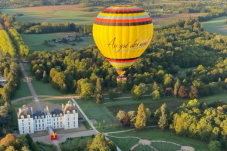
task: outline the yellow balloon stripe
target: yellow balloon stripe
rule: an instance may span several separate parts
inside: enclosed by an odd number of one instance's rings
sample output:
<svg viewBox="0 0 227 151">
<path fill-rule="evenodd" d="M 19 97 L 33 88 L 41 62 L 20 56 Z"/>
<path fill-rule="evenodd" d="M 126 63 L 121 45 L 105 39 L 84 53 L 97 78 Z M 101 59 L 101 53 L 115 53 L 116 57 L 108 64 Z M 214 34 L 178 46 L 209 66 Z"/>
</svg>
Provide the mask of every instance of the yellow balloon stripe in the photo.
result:
<svg viewBox="0 0 227 151">
<path fill-rule="evenodd" d="M 135 7 L 135 11 L 128 9 L 133 6 L 126 7 L 122 6 L 117 9 L 115 9 L 119 7 L 112 7 L 112 6 L 104 10 L 104 12 L 100 12 L 96 19 L 95 23 L 93 25 L 93 37 L 96 44 L 99 49 L 104 56 L 109 59 L 111 65 L 115 68 L 119 75 L 124 74 L 126 69 L 130 67 L 134 63 L 135 59 L 139 57 L 146 49 L 150 43 L 152 39 L 153 35 L 153 24 L 147 13 L 140 8 Z M 123 11 L 120 14 L 119 11 Z"/>
</svg>

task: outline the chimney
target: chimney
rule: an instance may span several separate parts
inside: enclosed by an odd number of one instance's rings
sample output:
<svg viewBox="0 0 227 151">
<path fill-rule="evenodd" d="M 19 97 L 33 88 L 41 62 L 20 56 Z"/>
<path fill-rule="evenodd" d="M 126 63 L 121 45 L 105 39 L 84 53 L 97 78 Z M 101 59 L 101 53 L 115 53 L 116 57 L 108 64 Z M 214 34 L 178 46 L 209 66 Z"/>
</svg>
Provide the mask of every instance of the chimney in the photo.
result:
<svg viewBox="0 0 227 151">
<path fill-rule="evenodd" d="M 33 116 L 33 108 L 31 106 L 31 116 Z"/>
<path fill-rule="evenodd" d="M 64 109 L 64 105 L 62 103 L 62 112 Z"/>
</svg>

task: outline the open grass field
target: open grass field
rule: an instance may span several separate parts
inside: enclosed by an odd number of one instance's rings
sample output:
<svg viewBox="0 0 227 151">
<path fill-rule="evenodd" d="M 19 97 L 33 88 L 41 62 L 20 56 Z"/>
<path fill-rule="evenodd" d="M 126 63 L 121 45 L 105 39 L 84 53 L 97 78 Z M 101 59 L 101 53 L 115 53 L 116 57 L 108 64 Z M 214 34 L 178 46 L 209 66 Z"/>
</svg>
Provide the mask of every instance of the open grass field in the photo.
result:
<svg viewBox="0 0 227 151">
<path fill-rule="evenodd" d="M 83 138 L 79 137 L 73 138 L 70 140 L 67 139 L 65 142 L 59 143 L 59 147 L 60 145 L 61 149 L 64 148 L 67 150 L 70 150 L 71 148 L 75 148 L 73 149 L 80 147 L 80 148 L 84 148 L 84 143 L 86 146 L 86 142 L 89 140 L 92 140 L 93 139 L 92 136 L 89 136 L 85 137 L 81 137 Z"/>
<path fill-rule="evenodd" d="M 160 151 L 167 151 L 165 150 L 172 151 L 176 151 L 181 149 L 181 147 L 173 144 L 160 142 L 152 142 L 152 144 L 151 145 Z"/>
<path fill-rule="evenodd" d="M 16 90 L 16 91 L 12 98 L 10 99 L 12 100 L 23 97 L 30 96 L 31 96 L 31 94 L 26 82 L 23 81 L 23 79 L 20 79 L 20 85 L 18 90 Z"/>
<path fill-rule="evenodd" d="M 153 149 L 146 145 L 140 145 L 136 147 L 135 150 L 136 151 L 155 151 Z"/>
<path fill-rule="evenodd" d="M 84 48 L 90 45 L 94 45 L 95 44 L 93 38 L 89 37 L 84 37 L 80 38 L 84 41 L 78 43 L 74 42 L 70 42 L 66 44 L 62 43 L 58 43 L 50 42 L 51 45 L 55 45 L 54 47 L 50 47 L 43 45 L 44 41 L 47 40 L 57 39 L 63 37 L 70 35 L 75 35 L 75 33 L 74 32 L 70 32 L 68 33 L 61 33 L 43 34 L 21 34 L 21 36 L 23 39 L 25 43 L 29 48 L 30 49 L 30 53 L 32 53 L 35 51 L 39 51 L 48 50 L 46 51 L 56 50 L 60 51 L 62 47 L 63 48 L 71 48 L 79 50 L 80 48 Z M 73 43 L 77 44 L 74 46 L 70 45 Z"/>
<path fill-rule="evenodd" d="M 134 145 L 138 143 L 138 139 L 134 138 L 120 139 L 121 138 L 107 137 L 116 144 L 117 144 L 117 145 L 122 151 L 126 151 L 127 150 Z"/>
<path fill-rule="evenodd" d="M 119 133 L 113 134 L 111 135 L 114 136 L 123 137 L 134 136 L 138 137 L 142 139 L 155 140 L 166 140 L 168 141 L 177 143 L 183 146 L 191 146 L 195 148 L 196 150 L 197 151 L 207 151 L 209 150 L 207 144 L 201 141 L 187 138 L 178 136 L 173 133 L 169 131 L 161 131 L 157 128 L 149 128 L 145 130 L 140 132 L 135 131 L 131 131 Z M 126 149 L 132 147 L 132 144 L 128 143 L 129 144 L 123 143 L 121 142 L 124 140 L 126 142 L 127 139 L 131 139 L 132 138 L 118 138 L 118 141 L 114 141 L 115 140 L 112 136 L 111 138 L 112 141 L 113 139 L 114 143 L 115 143 L 121 148 L 124 144 Z M 169 147 L 173 147 L 176 148 L 176 146 L 169 145 Z M 170 149 L 167 150 L 170 151 Z M 167 146 L 166 144 L 165 146 Z M 166 149 L 165 151 L 167 151 Z"/>
<path fill-rule="evenodd" d="M 227 36 L 227 24 L 224 22 L 227 20 L 227 16 L 222 16 L 224 17 L 219 17 L 206 22 L 203 22 L 204 27 L 204 31 L 205 30 L 212 33 L 216 33 L 218 34 Z"/>
<path fill-rule="evenodd" d="M 21 8 L 5 9 L 1 9 L 2 13 L 7 13 L 11 15 L 13 15 L 15 13 L 20 13 L 24 14 L 24 16 L 16 17 L 16 21 L 29 22 L 49 22 L 56 23 L 69 22 L 73 22 L 77 24 L 92 24 L 94 21 L 94 17 L 100 12 L 87 12 L 82 10 L 87 9 L 90 7 L 83 8 L 79 6 L 81 5 L 58 5 L 56 6 L 50 6 L 30 7 Z"/>
</svg>

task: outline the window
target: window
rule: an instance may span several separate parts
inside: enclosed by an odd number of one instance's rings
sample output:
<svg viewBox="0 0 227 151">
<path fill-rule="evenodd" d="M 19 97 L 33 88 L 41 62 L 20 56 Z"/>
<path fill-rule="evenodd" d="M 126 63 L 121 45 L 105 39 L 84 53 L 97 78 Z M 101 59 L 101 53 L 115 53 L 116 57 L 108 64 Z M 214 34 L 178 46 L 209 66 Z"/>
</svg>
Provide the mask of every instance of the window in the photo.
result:
<svg viewBox="0 0 227 151">
<path fill-rule="evenodd" d="M 24 131 L 23 132 L 24 134 Z"/>
<path fill-rule="evenodd" d="M 35 120 L 35 123 L 37 123 L 37 120 Z"/>
<path fill-rule="evenodd" d="M 23 124 L 23 119 L 22 122 Z"/>
<path fill-rule="evenodd" d="M 28 125 L 30 125 L 30 122 L 28 122 Z"/>
<path fill-rule="evenodd" d="M 69 121 L 68 124 L 69 126 Z"/>
</svg>

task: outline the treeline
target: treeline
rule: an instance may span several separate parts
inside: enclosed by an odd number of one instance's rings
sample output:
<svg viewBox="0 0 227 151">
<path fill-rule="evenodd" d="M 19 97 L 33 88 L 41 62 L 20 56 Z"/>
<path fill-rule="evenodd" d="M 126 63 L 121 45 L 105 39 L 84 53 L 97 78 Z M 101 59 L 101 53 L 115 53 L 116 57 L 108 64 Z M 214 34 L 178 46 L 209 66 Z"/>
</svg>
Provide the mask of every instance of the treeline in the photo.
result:
<svg viewBox="0 0 227 151">
<path fill-rule="evenodd" d="M 208 15 L 203 16 L 199 16 L 198 18 L 200 22 L 206 21 L 210 20 L 214 18 L 225 16 L 227 15 L 227 9 L 226 11 L 220 12 L 213 12 L 206 14 Z"/>
<path fill-rule="evenodd" d="M 32 34 L 41 34 L 45 33 L 62 32 L 70 32 L 68 31 L 78 32 L 82 34 L 87 34 L 92 32 L 92 25 L 77 25 L 74 23 L 65 22 L 63 23 L 49 23 L 45 22 L 39 23 L 21 22 L 15 22 L 14 21 L 13 26 L 19 33 Z"/>
<path fill-rule="evenodd" d="M 5 84 L 1 91 L 1 98 L 6 102 L 10 103 L 10 99 L 13 95 L 18 87 L 19 87 L 20 83 L 20 70 L 19 66 L 16 62 L 16 59 L 11 59 L 11 57 L 0 54 L 0 76 L 2 76 L 6 77 L 7 81 L 7 84 Z"/>
<path fill-rule="evenodd" d="M 12 28 L 12 25 L 15 20 L 15 18 L 14 17 L 9 15 L 5 13 L 1 14 L 0 12 L 0 30 L 4 29 L 4 28 L 8 29 Z"/>
<path fill-rule="evenodd" d="M 37 143 L 33 141 L 33 140 L 29 134 L 23 135 L 18 136 L 20 137 L 13 136 L 15 135 L 8 133 L 10 134 L 8 134 L 0 140 L 0 151 L 39 151 L 41 150 L 39 144 L 38 146 L 38 141 Z M 53 146 L 51 150 L 49 151 L 56 151 L 57 149 L 58 148 L 54 145 L 50 145 Z"/>
<path fill-rule="evenodd" d="M 29 53 L 29 49 L 25 44 L 23 40 L 19 34 L 15 29 L 9 29 L 9 32 L 8 32 L 11 39 L 12 39 L 13 43 L 16 48 L 17 52 L 21 58 L 25 58 L 27 57 Z"/>
<path fill-rule="evenodd" d="M 4 114 L 1 114 L 0 125 L 0 127 L 5 126 L 12 124 L 12 126 L 15 126 L 13 125 L 15 124 L 11 122 L 12 118 L 12 109 L 10 99 L 18 88 L 20 84 L 20 77 L 19 79 L 20 73 L 19 66 L 16 62 L 16 59 L 6 55 L 4 55 L 0 53 L 0 76 L 4 76 L 7 80 L 7 83 L 3 86 L 5 87 L 0 86 L 0 112 Z M 17 129 L 17 124 L 16 127 L 13 127 L 13 128 Z"/>
<path fill-rule="evenodd" d="M 174 130 L 177 135 L 184 136 L 188 137 L 202 140 L 206 142 L 210 142 L 210 144 L 215 142 L 217 148 L 227 148 L 227 133 L 226 129 L 227 125 L 227 104 L 221 101 L 218 101 L 208 104 L 204 102 L 200 103 L 195 99 L 190 101 L 189 100 L 188 104 L 184 104 L 178 108 L 176 112 L 172 114 L 173 116 L 168 118 L 172 119 L 172 123 L 170 125 L 170 129 Z"/>
<path fill-rule="evenodd" d="M 5 54 L 7 54 L 12 56 L 16 56 L 16 51 L 14 47 L 10 38 L 9 37 L 8 33 L 4 30 L 0 30 L 0 50 Z"/>
<path fill-rule="evenodd" d="M 219 100 L 208 104 L 204 102 L 199 103 L 197 99 L 192 99 L 186 104 L 184 103 L 180 106 L 172 110 L 164 103 L 157 109 L 152 113 L 149 108 L 146 108 L 144 104 L 140 104 L 137 111 L 132 111 L 134 110 L 129 111 L 119 110 L 116 115 L 116 119 L 125 127 L 134 127 L 138 130 L 143 130 L 147 126 L 153 125 L 157 125 L 162 130 L 166 130 L 168 129 L 180 136 L 193 138 L 194 139 L 198 139 L 207 142 L 209 147 L 210 151 L 215 151 L 213 150 L 219 151 L 223 148 L 227 148 L 227 133 L 226 129 L 227 125 L 227 114 L 226 116 L 227 108 L 227 104 Z"/>
</svg>

